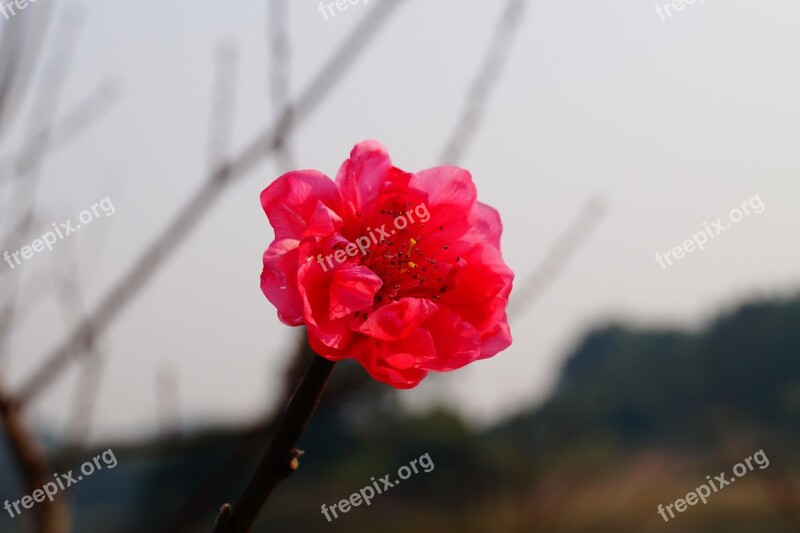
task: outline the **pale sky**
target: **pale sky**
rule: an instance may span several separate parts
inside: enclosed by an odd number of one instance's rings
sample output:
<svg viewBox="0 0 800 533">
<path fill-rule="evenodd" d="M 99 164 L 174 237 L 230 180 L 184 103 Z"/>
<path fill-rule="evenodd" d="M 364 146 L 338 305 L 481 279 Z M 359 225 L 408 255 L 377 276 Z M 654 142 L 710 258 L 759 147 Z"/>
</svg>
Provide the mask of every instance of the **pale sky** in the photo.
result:
<svg viewBox="0 0 800 533">
<path fill-rule="evenodd" d="M 799 4 L 790 0 L 694 3 L 663 22 L 650 1 L 584 2 L 530 2 L 500 81 L 491 96 L 481 128 L 460 165 L 472 172 L 481 200 L 499 209 L 504 221 L 503 254 L 521 282 L 591 194 L 603 194 L 610 211 L 558 279 L 524 316 L 512 322 L 513 346 L 499 355 L 400 393 L 419 409 L 444 401 L 475 421 L 488 422 L 547 396 L 565 358 L 587 328 L 616 318 L 640 325 L 698 325 L 721 310 L 752 296 L 784 294 L 800 288 L 800 253 L 793 232 L 800 221 L 800 145 Z M 125 86 L 121 101 L 89 132 L 47 161 L 39 206 L 51 217 L 23 241 L 29 241 L 108 195 L 117 211 L 69 237 L 79 253 L 83 287 L 91 309 L 201 184 L 206 172 L 209 115 L 215 48 L 220 41 L 232 41 L 239 53 L 232 149 L 235 153 L 275 118 L 269 96 L 266 1 L 247 1 L 228 6 L 208 0 L 142 1 L 86 0 L 86 17 L 61 108 L 67 110 L 110 74 Z M 282 324 L 259 288 L 261 256 L 273 235 L 259 204 L 259 192 L 283 171 L 271 157 L 230 188 L 102 340 L 109 352 L 92 438 L 141 435 L 157 428 L 156 375 L 166 367 L 177 373 L 181 423 L 236 422 L 251 418 L 270 406 L 296 331 Z M 386 145 L 396 166 L 412 171 L 437 165 L 504 3 L 472 0 L 408 0 L 290 140 L 297 168 L 316 168 L 332 177 L 355 143 L 373 137 Z M 316 1 L 290 2 L 291 95 L 304 88 L 351 30 L 381 0 L 359 3 L 325 21 Z M 55 299 L 50 295 L 15 333 L 9 379 L 13 385 L 29 375 L 66 331 Z M 756 194 L 766 206 L 664 271 L 654 260 Z M 78 366 L 74 366 L 33 405 L 33 418 L 63 431 Z M 37 255 L 9 275 L 28 277 L 48 271 L 69 255 L 66 246 Z M 0 155 L 7 154 L 24 139 L 24 121 L 18 120 Z M 76 4 L 62 1 L 57 14 Z"/>
</svg>

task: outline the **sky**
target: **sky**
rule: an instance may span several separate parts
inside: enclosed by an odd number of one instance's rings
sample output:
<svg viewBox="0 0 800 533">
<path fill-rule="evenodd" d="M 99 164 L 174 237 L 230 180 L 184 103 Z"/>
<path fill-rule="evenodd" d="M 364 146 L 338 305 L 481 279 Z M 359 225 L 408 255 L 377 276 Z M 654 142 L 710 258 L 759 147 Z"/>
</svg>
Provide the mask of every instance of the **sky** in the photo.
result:
<svg viewBox="0 0 800 533">
<path fill-rule="evenodd" d="M 483 425 L 547 398 L 564 360 L 589 328 L 617 320 L 644 327 L 699 328 L 716 314 L 750 298 L 792 294 L 800 287 L 800 251 L 792 234 L 800 221 L 799 83 L 800 4 L 788 1 L 693 3 L 664 21 L 654 8 L 667 2 L 584 2 L 529 2 L 478 131 L 459 164 L 472 173 L 481 201 L 498 208 L 504 221 L 503 253 L 521 283 L 592 195 L 601 195 L 606 209 L 587 240 L 543 294 L 512 321 L 513 346 L 492 358 L 427 381 L 400 396 L 411 407 L 422 410 L 444 403 Z M 83 21 L 60 108 L 65 112 L 109 76 L 122 88 L 120 101 L 91 129 L 47 160 L 38 205 L 48 218 L 21 240 L 28 242 L 107 196 L 115 203 L 114 216 L 102 216 L 48 252 L 39 253 L 9 274 L 29 281 L 64 264 L 75 249 L 87 308 L 92 309 L 200 186 L 206 177 L 215 53 L 221 43 L 236 50 L 238 61 L 230 81 L 234 115 L 228 154 L 236 154 L 277 117 L 269 92 L 268 14 L 265 0 L 227 7 L 209 0 L 53 2 L 55 13 L 45 51 L 48 58 L 62 21 L 80 9 Z M 174 375 L 181 426 L 243 422 L 261 414 L 279 398 L 281 374 L 298 332 L 282 324 L 258 287 L 262 252 L 274 237 L 259 204 L 259 192 L 287 169 L 272 156 L 237 181 L 207 213 L 100 342 L 108 354 L 91 437 L 137 437 L 157 430 L 163 417 L 157 391 L 158 376 Z M 350 51 L 358 57 L 346 75 L 323 92 L 323 101 L 291 135 L 289 145 L 295 168 L 315 168 L 333 177 L 355 143 L 370 138 L 383 142 L 397 167 L 413 171 L 438 165 L 505 3 L 473 0 L 407 0 L 365 49 Z M 348 35 L 381 1 L 360 2 L 325 20 L 315 1 L 292 1 L 289 12 L 290 96 L 297 97 Z M 14 334 L 6 381 L 21 384 L 70 328 L 46 283 L 32 312 Z M 32 419 L 58 433 L 66 431 L 79 365 L 75 365 L 32 405 Z M 763 205 L 664 270 L 656 259 L 730 213 L 757 196 Z M 13 130 L 0 147 L 0 158 L 23 143 L 33 98 L 25 98 Z"/>
</svg>

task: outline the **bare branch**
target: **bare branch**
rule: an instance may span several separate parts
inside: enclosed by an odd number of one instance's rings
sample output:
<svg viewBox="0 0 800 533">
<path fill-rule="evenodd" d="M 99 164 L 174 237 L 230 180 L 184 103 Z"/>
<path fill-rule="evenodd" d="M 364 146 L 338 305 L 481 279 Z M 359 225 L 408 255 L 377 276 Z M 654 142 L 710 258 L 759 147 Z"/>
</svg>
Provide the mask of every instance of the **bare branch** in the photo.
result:
<svg viewBox="0 0 800 533">
<path fill-rule="evenodd" d="M 457 164 L 477 131 L 487 103 L 489 95 L 499 80 L 504 65 L 510 52 L 512 42 L 514 36 L 521 25 L 527 4 L 526 0 L 509 0 L 506 5 L 502 16 L 496 27 L 483 63 L 467 94 L 467 99 L 462 114 L 444 151 L 441 160 L 443 164 Z"/>
<path fill-rule="evenodd" d="M 0 43 L 0 138 L 6 133 L 20 107 L 19 103 L 25 96 L 32 77 L 37 68 L 41 50 L 49 32 L 47 28 L 53 9 L 53 3 L 46 3 L 35 10 L 29 10 L 5 22 Z"/>
<path fill-rule="evenodd" d="M 98 393 L 102 375 L 104 352 L 100 350 L 95 341 L 94 335 L 90 335 L 87 344 L 88 355 L 75 385 L 71 414 L 68 418 L 65 440 L 68 448 L 74 452 L 80 450 L 88 438 L 96 397 Z M 85 320 L 85 306 L 81 289 L 75 250 L 73 245 L 71 257 L 58 262 L 62 265 L 67 265 L 67 271 L 57 293 L 60 306 L 65 325 L 69 327 L 73 317 L 81 320 Z"/>
<path fill-rule="evenodd" d="M 44 157 L 53 153 L 78 137 L 98 121 L 119 99 L 122 93 L 122 85 L 112 77 L 104 80 L 62 118 L 56 122 L 42 128 L 33 135 L 29 139 L 17 152 L 6 156 L 0 160 L 0 184 L 22 177 L 31 171 L 39 162 Z M 40 153 L 41 146 L 49 141 L 49 150 L 46 154 Z"/>
<path fill-rule="evenodd" d="M 246 533 L 251 529 L 272 492 L 279 483 L 290 476 L 299 466 L 299 457 L 304 453 L 296 448 L 321 398 L 333 370 L 335 363 L 317 355 L 313 355 L 306 372 L 289 401 L 263 456 L 244 491 L 236 504 L 232 509 L 228 527 L 221 529 L 214 528 L 215 533 Z"/>
<path fill-rule="evenodd" d="M 98 335 L 104 332 L 137 293 L 190 233 L 198 220 L 207 213 L 230 183 L 250 171 L 267 155 L 275 150 L 277 142 L 293 127 L 304 119 L 319 105 L 348 70 L 402 0 L 385 0 L 375 6 L 355 30 L 336 51 L 331 59 L 301 95 L 294 107 L 286 107 L 275 124 L 252 141 L 230 164 L 222 166 L 212 173 L 167 228 L 145 251 L 134 265 L 105 297 L 90 318 L 74 330 L 63 344 L 50 353 L 41 367 L 21 389 L 17 399 L 24 405 L 57 377 L 74 356 L 86 348 L 88 336 L 93 332 Z"/>
<path fill-rule="evenodd" d="M 271 62 L 269 71 L 270 75 L 269 83 L 271 91 L 272 103 L 275 109 L 283 109 L 290 101 L 289 81 L 290 65 L 290 54 L 288 34 L 288 0 L 268 0 L 268 38 Z M 283 171 L 294 167 L 293 158 L 288 143 L 288 138 L 281 138 L 278 143 L 276 150 L 277 161 Z"/>
<path fill-rule="evenodd" d="M 73 17 L 65 21 L 57 35 L 53 47 L 54 51 L 47 61 L 43 76 L 43 80 L 39 85 L 35 94 L 30 118 L 27 127 L 28 131 L 32 135 L 54 119 L 68 75 L 69 69 L 80 32 L 82 17 Z M 35 205 L 40 179 L 39 171 L 45 155 L 50 148 L 50 134 L 46 133 L 33 148 L 25 175 L 29 177 L 22 182 L 18 194 L 13 197 L 13 206 L 19 213 L 19 222 L 10 224 L 12 228 L 17 228 L 20 234 L 28 233 Z"/>
<path fill-rule="evenodd" d="M 565 231 L 556 240 L 543 259 L 519 286 L 508 306 L 508 315 L 515 319 L 520 318 L 563 270 L 566 264 L 590 235 L 606 211 L 606 207 L 600 196 L 592 196 L 584 205 Z"/>
<path fill-rule="evenodd" d="M 48 470 L 46 458 L 36 438 L 29 430 L 24 422 L 18 405 L 0 390 L 0 418 L 11 453 L 22 477 L 25 492 L 30 493 L 43 487 L 47 481 L 46 477 Z M 35 523 L 35 532 L 40 533 L 63 533 L 66 521 L 66 515 L 63 511 L 60 496 L 52 501 L 42 501 L 32 509 Z"/>
</svg>

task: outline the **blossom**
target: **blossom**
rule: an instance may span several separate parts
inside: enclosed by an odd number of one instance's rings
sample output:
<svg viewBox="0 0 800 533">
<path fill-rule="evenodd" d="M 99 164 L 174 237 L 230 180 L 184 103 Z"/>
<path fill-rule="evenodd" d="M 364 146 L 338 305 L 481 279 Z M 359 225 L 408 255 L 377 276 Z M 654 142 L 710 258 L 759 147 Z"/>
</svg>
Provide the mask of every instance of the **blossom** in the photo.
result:
<svg viewBox="0 0 800 533">
<path fill-rule="evenodd" d="M 306 325 L 310 347 L 319 355 L 333 361 L 354 358 L 373 378 L 397 388 L 414 388 L 430 371 L 447 372 L 495 355 L 512 344 L 506 309 L 514 275 L 503 260 L 500 249 L 502 225 L 498 211 L 477 201 L 477 193 L 469 171 L 449 165 L 411 173 L 394 167 L 385 148 L 377 141 L 365 141 L 355 146 L 334 180 L 313 169 L 285 173 L 262 192 L 260 200 L 276 235 L 263 257 L 261 289 L 278 310 L 279 319 L 290 326 Z"/>
</svg>

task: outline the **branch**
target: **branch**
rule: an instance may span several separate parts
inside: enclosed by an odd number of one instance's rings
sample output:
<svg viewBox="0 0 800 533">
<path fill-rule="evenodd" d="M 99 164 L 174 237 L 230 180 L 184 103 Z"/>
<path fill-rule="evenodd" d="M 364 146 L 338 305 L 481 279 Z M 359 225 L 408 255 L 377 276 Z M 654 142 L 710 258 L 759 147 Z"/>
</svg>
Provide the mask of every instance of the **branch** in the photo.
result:
<svg viewBox="0 0 800 533">
<path fill-rule="evenodd" d="M 509 317 L 516 319 L 525 313 L 535 301 L 563 270 L 565 266 L 590 235 L 597 223 L 605 214 L 607 209 L 604 200 L 596 195 L 589 198 L 567 228 L 557 239 L 540 262 L 518 287 L 513 300 L 510 301 L 507 312 Z"/>
<path fill-rule="evenodd" d="M 75 455 L 80 451 L 88 439 L 92 416 L 96 405 L 96 397 L 99 392 L 102 375 L 104 354 L 94 341 L 94 336 L 90 334 L 87 346 L 90 355 L 76 380 L 71 414 L 68 419 L 64 440 L 69 451 Z M 80 276 L 78 270 L 78 260 L 73 243 L 70 247 L 71 254 L 62 261 L 67 271 L 63 276 L 57 294 L 65 326 L 69 326 L 72 317 L 85 317 L 85 308 L 83 294 L 80 284 Z M 56 273 L 54 268 L 54 278 Z"/>
<path fill-rule="evenodd" d="M 0 184 L 24 177 L 28 173 L 46 157 L 52 154 L 58 149 L 70 142 L 86 131 L 100 119 L 119 99 L 122 93 L 122 84 L 114 79 L 109 78 L 104 80 L 60 119 L 41 128 L 26 141 L 23 146 L 14 153 L 5 156 L 0 162 Z M 42 144 L 49 144 L 47 153 L 41 153 Z"/>
<path fill-rule="evenodd" d="M 16 399 L 23 405 L 32 399 L 58 376 L 74 355 L 85 348 L 88 336 L 93 332 L 99 336 L 110 326 L 136 294 L 151 278 L 155 272 L 188 236 L 198 220 L 208 212 L 227 186 L 256 167 L 263 157 L 273 152 L 289 130 L 311 113 L 332 90 L 362 51 L 368 49 L 367 44 L 376 34 L 402 0 L 386 0 L 376 5 L 333 55 L 331 59 L 301 95 L 294 106 L 286 106 L 273 126 L 259 136 L 229 164 L 223 165 L 212 173 L 162 234 L 147 249 L 98 306 L 94 313 L 71 333 L 65 342 L 48 355 L 39 370 L 23 385 Z"/>
<path fill-rule="evenodd" d="M 509 54 L 511 43 L 516 32 L 520 26 L 527 3 L 523 0 L 509 0 L 504 9 L 503 14 L 495 29 L 484 61 L 468 92 L 466 102 L 461 116 L 452 136 L 445 147 L 441 160 L 443 164 L 457 164 L 470 141 L 476 133 L 487 102 L 492 89 L 499 80 L 502 68 Z"/>
<path fill-rule="evenodd" d="M 227 530 L 229 526 L 231 518 L 231 511 L 232 509 L 230 505 L 226 503 L 222 506 L 215 522 L 213 533 L 223 532 Z"/>
<path fill-rule="evenodd" d="M 4 428 L 12 456 L 21 476 L 25 490 L 29 494 L 45 485 L 46 481 L 47 463 L 46 458 L 33 434 L 29 431 L 21 417 L 18 404 L 0 391 L 0 420 Z M 59 526 L 63 518 L 61 510 L 60 500 L 57 496 L 56 500 L 39 502 L 34 508 L 35 531 L 39 533 L 57 533 L 63 530 Z"/>
<path fill-rule="evenodd" d="M 304 376 L 288 403 L 270 443 L 239 500 L 230 512 L 230 517 L 224 516 L 226 508 L 222 509 L 213 533 L 244 533 L 249 532 L 272 492 L 279 483 L 290 476 L 299 466 L 299 457 L 304 453 L 296 448 L 320 400 L 331 375 L 335 363 L 314 354 Z M 230 522 L 226 528 L 224 522 Z"/>
<path fill-rule="evenodd" d="M 269 83 L 271 91 L 272 103 L 279 110 L 289 103 L 289 78 L 290 56 L 288 33 L 288 0 L 270 0 L 268 12 L 268 36 L 271 64 L 269 78 Z M 289 169 L 294 168 L 293 158 L 288 144 L 288 139 L 282 139 L 277 148 L 277 156 L 279 165 L 282 172 Z"/>
<path fill-rule="evenodd" d="M 43 80 L 39 85 L 33 99 L 27 128 L 29 137 L 35 134 L 46 124 L 50 123 L 54 119 L 66 85 L 80 30 L 82 17 L 74 17 L 64 23 L 64 27 L 57 33 L 54 45 L 55 51 L 46 63 L 42 76 Z M 31 153 L 28 166 L 24 170 L 27 177 L 22 183 L 20 192 L 9 207 L 16 208 L 23 213 L 18 224 L 12 223 L 12 227 L 21 229 L 23 235 L 28 233 L 34 210 L 41 179 L 40 171 L 44 157 L 50 148 L 50 132 L 45 127 L 45 134 L 38 141 Z"/>
<path fill-rule="evenodd" d="M 6 134 L 15 116 L 23 107 L 20 103 L 30 88 L 32 79 L 39 66 L 40 52 L 52 32 L 49 28 L 49 21 L 54 10 L 52 4 L 46 3 L 34 10 L 30 10 L 5 22 L 0 43 L 0 140 Z"/>
</svg>

